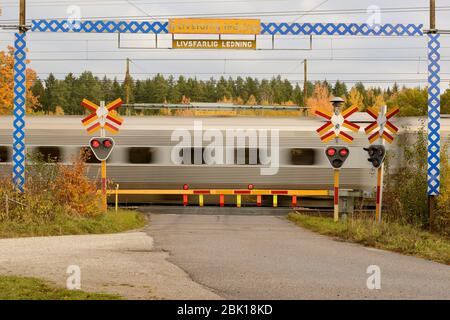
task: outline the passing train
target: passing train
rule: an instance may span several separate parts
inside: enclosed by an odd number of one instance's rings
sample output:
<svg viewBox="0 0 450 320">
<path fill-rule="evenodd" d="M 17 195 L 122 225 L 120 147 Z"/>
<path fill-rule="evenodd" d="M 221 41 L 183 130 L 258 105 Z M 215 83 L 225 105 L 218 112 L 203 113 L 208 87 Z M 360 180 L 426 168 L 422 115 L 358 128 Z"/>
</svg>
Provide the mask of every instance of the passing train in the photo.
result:
<svg viewBox="0 0 450 320">
<path fill-rule="evenodd" d="M 120 189 L 180 189 L 187 183 L 190 188 L 225 189 L 229 188 L 242 189 L 253 183 L 255 188 L 268 189 L 331 189 L 333 179 L 332 170 L 324 152 L 325 146 L 320 140 L 315 130 L 324 124 L 320 119 L 307 117 L 207 117 L 136 116 L 125 117 L 123 126 L 115 137 L 116 146 L 108 162 L 108 179 L 120 185 Z M 79 153 L 81 148 L 87 148 L 90 137 L 81 124 L 81 116 L 28 116 L 26 132 L 27 152 L 39 152 L 46 156 L 57 158 L 59 162 L 68 163 Z M 194 125 L 202 126 L 202 133 L 210 132 L 221 133 L 225 143 L 227 135 L 234 130 L 251 130 L 262 136 L 267 133 L 268 144 L 258 144 L 257 147 L 241 144 L 234 147 L 235 154 L 245 155 L 244 161 L 210 165 L 201 160 L 193 162 L 194 155 L 198 149 L 203 153 L 210 142 L 203 139 L 195 139 Z M 370 195 L 375 184 L 375 176 L 363 147 L 367 147 L 369 143 L 363 129 L 373 120 L 364 113 L 356 113 L 349 119 L 362 127 L 359 133 L 351 133 L 355 139 L 349 146 L 350 155 L 341 172 L 341 188 L 360 191 Z M 0 175 L 11 175 L 12 116 L 0 117 Z M 424 125 L 426 118 L 403 118 L 399 117 L 393 121 L 400 129 L 399 135 L 404 135 L 418 130 Z M 272 168 L 273 174 L 262 174 L 261 168 L 268 167 L 267 158 L 263 164 L 259 156 L 262 148 L 278 153 L 277 169 Z M 193 144 L 177 149 L 183 161 L 173 161 L 174 148 L 179 144 L 178 132 L 191 134 Z M 87 174 L 93 179 L 98 179 L 100 174 L 100 165 L 92 158 L 87 161 Z M 447 141 L 450 134 L 450 118 L 442 117 L 442 139 Z M 271 134 L 278 131 L 278 146 L 271 145 L 273 141 Z M 393 149 L 398 148 L 395 142 L 387 148 Z M 272 154 L 272 163 L 276 157 Z"/>
</svg>

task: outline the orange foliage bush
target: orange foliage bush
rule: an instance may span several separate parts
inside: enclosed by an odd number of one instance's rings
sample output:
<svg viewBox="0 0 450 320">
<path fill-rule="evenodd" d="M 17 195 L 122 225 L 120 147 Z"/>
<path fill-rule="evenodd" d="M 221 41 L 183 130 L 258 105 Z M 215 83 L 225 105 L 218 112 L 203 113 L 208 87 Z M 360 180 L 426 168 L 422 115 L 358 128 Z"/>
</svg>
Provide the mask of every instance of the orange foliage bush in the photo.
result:
<svg viewBox="0 0 450 320">
<path fill-rule="evenodd" d="M 80 217 L 92 217 L 102 214 L 100 197 L 97 193 L 96 184 L 88 179 L 85 174 L 85 154 L 81 154 L 72 164 L 68 166 L 57 164 L 51 159 L 44 159 L 42 155 L 34 154 L 29 156 L 29 163 L 27 167 L 25 193 L 17 193 L 9 178 L 0 180 L 0 222 L 4 221 L 31 222 L 42 224 L 69 216 Z"/>
<path fill-rule="evenodd" d="M 93 216 L 97 215 L 101 212 L 99 206 L 99 198 L 97 194 L 96 184 L 88 179 L 85 174 L 85 162 L 86 154 L 82 153 L 73 163 L 71 166 L 58 165 L 58 174 L 53 184 L 53 188 L 56 200 L 70 208 L 73 215 L 88 216 Z"/>
</svg>

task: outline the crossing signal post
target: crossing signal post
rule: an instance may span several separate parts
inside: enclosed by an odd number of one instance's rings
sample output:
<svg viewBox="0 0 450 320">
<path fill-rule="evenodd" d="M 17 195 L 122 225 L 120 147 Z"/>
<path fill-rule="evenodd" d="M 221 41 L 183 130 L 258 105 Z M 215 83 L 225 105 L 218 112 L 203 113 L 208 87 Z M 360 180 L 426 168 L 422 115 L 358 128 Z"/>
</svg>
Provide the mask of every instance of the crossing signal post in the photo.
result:
<svg viewBox="0 0 450 320">
<path fill-rule="evenodd" d="M 341 106 L 344 100 L 340 98 L 333 98 L 331 101 L 334 108 L 334 112 L 330 112 L 318 109 L 315 111 L 315 115 L 319 116 L 325 119 L 326 123 L 317 130 L 318 133 L 322 142 L 327 143 L 335 138 L 336 145 L 327 147 L 325 151 L 326 156 L 334 170 L 334 220 L 336 223 L 339 219 L 339 190 L 340 170 L 349 156 L 350 152 L 347 147 L 338 145 L 340 139 L 350 144 L 354 140 L 352 136 L 343 131 L 344 127 L 354 132 L 358 132 L 360 128 L 359 126 L 351 122 L 348 118 L 353 114 L 358 111 L 358 107 L 352 107 L 341 112 Z"/>
<path fill-rule="evenodd" d="M 340 169 L 343 165 L 347 159 L 349 155 L 349 150 L 347 147 L 343 146 L 331 146 L 326 149 L 326 155 L 330 163 L 334 169 Z"/>
<path fill-rule="evenodd" d="M 107 207 L 107 171 L 106 162 L 114 149 L 115 143 L 114 139 L 105 136 L 107 131 L 115 135 L 119 130 L 119 126 L 123 124 L 123 120 L 115 110 L 122 105 L 123 101 L 118 99 L 106 105 L 104 101 L 101 101 L 100 106 L 97 105 L 85 99 L 84 99 L 81 104 L 92 112 L 91 114 L 82 120 L 82 124 L 85 126 L 88 133 L 94 133 L 100 130 L 100 137 L 94 137 L 90 139 L 89 146 L 93 154 L 101 163 L 101 178 L 102 200 L 102 208 L 106 213 Z"/>
<path fill-rule="evenodd" d="M 326 149 L 326 155 L 330 163 L 334 169 L 334 190 L 333 188 L 334 194 L 334 220 L 338 222 L 339 216 L 339 189 L 340 169 L 343 165 L 347 159 L 349 155 L 349 148 L 342 146 L 331 146 Z"/>
<path fill-rule="evenodd" d="M 387 107 L 383 106 L 380 112 L 370 108 L 366 112 L 375 119 L 365 130 L 365 131 L 368 136 L 369 142 L 373 144 L 368 147 L 363 149 L 368 153 L 368 160 L 377 171 L 376 205 L 375 219 L 379 224 L 381 221 L 383 186 L 384 166 L 384 162 L 386 155 L 386 149 L 384 145 L 385 142 L 392 143 L 394 139 L 393 134 L 397 133 L 400 130 L 390 122 L 390 119 L 396 115 L 399 111 L 398 107 L 388 112 L 387 111 Z M 377 141 L 379 142 L 373 145 Z"/>
<path fill-rule="evenodd" d="M 377 169 L 381 167 L 384 161 L 386 154 L 386 150 L 384 146 L 382 145 L 372 145 L 368 148 L 363 149 L 367 152 L 369 156 L 368 161 L 372 163 L 373 167 Z"/>
</svg>

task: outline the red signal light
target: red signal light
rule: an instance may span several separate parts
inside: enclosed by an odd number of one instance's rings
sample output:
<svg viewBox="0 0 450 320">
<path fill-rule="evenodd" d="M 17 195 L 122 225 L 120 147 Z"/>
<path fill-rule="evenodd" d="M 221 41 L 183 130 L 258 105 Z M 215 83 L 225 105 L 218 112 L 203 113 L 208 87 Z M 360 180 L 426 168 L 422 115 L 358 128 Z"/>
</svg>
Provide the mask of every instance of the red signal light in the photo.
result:
<svg viewBox="0 0 450 320">
<path fill-rule="evenodd" d="M 248 187 L 249 190 L 251 190 L 255 187 L 254 186 L 253 184 L 249 184 Z"/>
<path fill-rule="evenodd" d="M 190 187 L 186 184 L 184 184 L 183 187 L 184 190 L 188 190 L 189 188 Z"/>
<path fill-rule="evenodd" d="M 113 144 L 112 143 L 110 140 L 104 140 L 103 144 L 104 146 L 104 147 L 108 148 L 108 149 L 112 147 Z"/>
<path fill-rule="evenodd" d="M 96 149 L 100 147 L 101 143 L 100 145 L 100 141 L 96 140 L 92 140 L 91 143 L 92 148 Z"/>
<path fill-rule="evenodd" d="M 340 152 L 339 152 L 342 157 L 343 157 L 347 156 L 349 152 L 348 149 L 341 149 Z"/>
<path fill-rule="evenodd" d="M 327 150 L 327 155 L 330 156 L 330 157 L 335 155 L 336 153 L 336 149 L 332 148 L 331 148 Z"/>
</svg>

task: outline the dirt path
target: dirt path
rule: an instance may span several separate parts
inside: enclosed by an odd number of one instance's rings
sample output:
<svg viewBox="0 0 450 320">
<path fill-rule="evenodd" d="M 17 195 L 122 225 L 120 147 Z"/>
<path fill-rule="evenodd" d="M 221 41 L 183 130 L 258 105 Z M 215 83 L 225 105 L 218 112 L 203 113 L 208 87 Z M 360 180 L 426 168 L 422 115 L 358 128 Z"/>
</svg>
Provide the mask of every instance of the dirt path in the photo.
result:
<svg viewBox="0 0 450 320">
<path fill-rule="evenodd" d="M 127 299 L 220 299 L 220 297 L 208 289 L 192 281 L 188 275 L 178 267 L 167 261 L 169 253 L 162 251 L 154 250 L 152 238 L 143 232 L 132 232 L 110 235 L 96 235 L 26 238 L 0 240 L 0 274 L 5 275 L 32 276 L 46 280 L 60 287 L 65 287 L 68 275 L 66 272 L 69 265 L 78 265 L 81 270 L 81 289 L 85 291 L 116 293 Z"/>
</svg>

